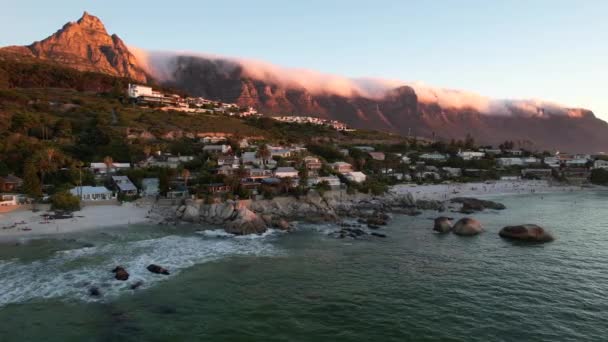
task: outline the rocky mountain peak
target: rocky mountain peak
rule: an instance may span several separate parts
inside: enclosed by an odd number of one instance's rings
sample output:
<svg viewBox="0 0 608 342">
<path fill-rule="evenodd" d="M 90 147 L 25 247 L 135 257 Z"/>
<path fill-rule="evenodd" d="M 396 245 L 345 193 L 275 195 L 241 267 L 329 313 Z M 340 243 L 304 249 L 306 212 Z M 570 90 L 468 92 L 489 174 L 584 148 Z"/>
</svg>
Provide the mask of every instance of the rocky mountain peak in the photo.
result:
<svg viewBox="0 0 608 342">
<path fill-rule="evenodd" d="M 82 16 L 77 22 L 77 23 L 81 28 L 96 31 L 98 31 L 102 33 L 107 34 L 105 27 L 101 20 L 97 17 L 92 15 L 85 11 Z"/>
</svg>

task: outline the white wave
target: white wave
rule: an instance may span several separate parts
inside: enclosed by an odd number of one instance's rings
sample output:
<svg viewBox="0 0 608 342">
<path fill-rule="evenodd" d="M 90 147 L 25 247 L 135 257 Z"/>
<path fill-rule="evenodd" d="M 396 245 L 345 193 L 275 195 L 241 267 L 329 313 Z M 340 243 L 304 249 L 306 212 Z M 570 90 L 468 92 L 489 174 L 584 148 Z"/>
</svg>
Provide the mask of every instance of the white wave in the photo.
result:
<svg viewBox="0 0 608 342">
<path fill-rule="evenodd" d="M 186 237 L 173 235 L 155 239 L 117 243 L 58 252 L 49 258 L 28 263 L 14 260 L 0 263 L 0 306 L 37 299 L 57 298 L 87 301 L 110 300 L 122 294 L 131 293 L 130 286 L 137 281 L 143 281 L 143 288 L 150 287 L 157 283 L 171 278 L 184 269 L 194 265 L 234 255 L 268 256 L 280 253 L 270 242 L 259 238 L 212 239 L 192 236 Z M 129 280 L 125 282 L 115 280 L 111 271 L 117 264 L 125 267 L 130 274 Z M 163 266 L 171 272 L 170 276 L 158 275 L 149 272 L 146 267 L 153 263 Z M 88 291 L 91 286 L 97 286 L 102 293 L 102 297 L 98 299 L 89 296 Z"/>
</svg>

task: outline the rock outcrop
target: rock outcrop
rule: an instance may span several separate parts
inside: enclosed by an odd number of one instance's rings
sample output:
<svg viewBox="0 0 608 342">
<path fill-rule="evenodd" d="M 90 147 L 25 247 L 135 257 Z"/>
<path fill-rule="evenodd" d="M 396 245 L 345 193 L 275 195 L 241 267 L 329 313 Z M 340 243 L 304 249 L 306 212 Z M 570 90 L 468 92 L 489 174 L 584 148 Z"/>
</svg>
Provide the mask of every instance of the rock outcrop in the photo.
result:
<svg viewBox="0 0 608 342">
<path fill-rule="evenodd" d="M 453 219 L 449 217 L 445 217 L 441 216 L 443 217 L 439 217 L 434 220 L 434 225 L 433 230 L 440 233 L 449 233 L 452 229 L 452 221 Z"/>
<path fill-rule="evenodd" d="M 544 243 L 545 242 L 550 242 L 554 240 L 554 238 L 551 234 L 541 227 L 537 225 L 531 224 L 525 224 L 521 225 L 513 226 L 508 226 L 501 229 L 499 233 L 500 237 L 513 240 Z"/>
<path fill-rule="evenodd" d="M 456 197 L 458 198 L 453 198 L 449 201 L 453 203 L 458 203 L 462 204 L 460 211 L 463 213 L 470 214 L 474 212 L 482 211 L 485 209 L 503 210 L 507 208 L 502 204 L 497 202 L 486 200 L 482 200 L 474 198 L 464 197 Z"/>
<path fill-rule="evenodd" d="M 148 266 L 147 265 L 147 270 L 153 273 L 158 274 L 168 275 L 170 274 L 168 270 L 158 265 L 152 264 Z"/>
<path fill-rule="evenodd" d="M 238 209 L 235 219 L 226 223 L 225 226 L 225 231 L 229 233 L 237 235 L 258 234 L 264 233 L 267 229 L 266 224 L 262 218 L 252 211 L 245 207 L 241 207 L 243 208 Z"/>
<path fill-rule="evenodd" d="M 121 266 L 116 266 L 112 271 L 115 275 L 115 279 L 118 280 L 125 281 L 129 279 L 129 274 L 126 270 L 126 269 Z"/>
<path fill-rule="evenodd" d="M 462 236 L 471 236 L 479 234 L 483 232 L 483 228 L 480 222 L 472 218 L 463 218 L 457 221 L 452 230 L 454 234 Z"/>
</svg>

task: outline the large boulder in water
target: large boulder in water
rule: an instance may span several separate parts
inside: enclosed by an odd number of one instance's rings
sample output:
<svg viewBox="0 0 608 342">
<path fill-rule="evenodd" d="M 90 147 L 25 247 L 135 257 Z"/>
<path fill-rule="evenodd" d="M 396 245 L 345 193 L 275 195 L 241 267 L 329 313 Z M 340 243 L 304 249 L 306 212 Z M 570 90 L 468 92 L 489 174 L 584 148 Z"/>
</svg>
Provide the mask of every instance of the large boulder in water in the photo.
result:
<svg viewBox="0 0 608 342">
<path fill-rule="evenodd" d="M 168 270 L 158 265 L 152 264 L 148 266 L 147 265 L 147 270 L 153 273 L 160 274 L 168 275 L 170 274 Z"/>
<path fill-rule="evenodd" d="M 464 236 L 471 236 L 476 235 L 483 232 L 483 228 L 480 222 L 472 218 L 463 218 L 456 222 L 452 230 L 453 234 Z"/>
<path fill-rule="evenodd" d="M 126 269 L 121 266 L 116 266 L 112 271 L 114 274 L 115 272 L 115 279 L 123 281 L 125 281 L 129 279 L 129 274 L 126 270 Z"/>
<path fill-rule="evenodd" d="M 521 225 L 513 226 L 508 226 L 501 229 L 498 235 L 503 238 L 522 241 L 537 242 L 550 242 L 554 240 L 554 238 L 551 234 L 541 227 L 537 225 L 531 224 L 525 224 Z"/>
<path fill-rule="evenodd" d="M 434 220 L 434 225 L 433 230 L 440 233 L 447 233 L 451 231 L 452 229 L 452 218 L 441 216 L 443 217 L 439 217 Z"/>
<path fill-rule="evenodd" d="M 237 235 L 258 234 L 264 233 L 267 229 L 267 225 L 263 219 L 255 213 L 245 207 L 239 209 L 235 219 L 227 223 L 224 228 L 226 232 Z"/>
</svg>

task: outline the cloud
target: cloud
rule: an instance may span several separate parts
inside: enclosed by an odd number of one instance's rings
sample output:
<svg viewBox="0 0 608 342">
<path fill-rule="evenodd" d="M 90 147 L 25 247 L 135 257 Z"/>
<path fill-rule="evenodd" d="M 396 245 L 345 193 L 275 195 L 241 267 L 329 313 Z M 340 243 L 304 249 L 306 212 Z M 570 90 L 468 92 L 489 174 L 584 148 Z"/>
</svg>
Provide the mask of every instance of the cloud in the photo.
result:
<svg viewBox="0 0 608 342">
<path fill-rule="evenodd" d="M 581 110 L 570 110 L 561 105 L 537 99 L 521 100 L 497 100 L 471 92 L 429 86 L 421 82 L 410 82 L 373 78 L 349 78 L 337 75 L 329 74 L 307 69 L 285 67 L 258 60 L 234 57 L 228 57 L 204 53 L 184 51 L 148 51 L 134 47 L 128 47 L 145 70 L 161 81 L 171 80 L 178 65 L 178 56 L 196 57 L 216 62 L 217 67 L 225 68 L 226 73 L 240 66 L 244 76 L 289 88 L 296 88 L 305 89 L 314 94 L 330 94 L 348 97 L 359 96 L 377 99 L 382 98 L 389 91 L 400 86 L 409 86 L 414 89 L 421 103 L 435 103 L 443 108 L 466 109 L 472 109 L 481 113 L 491 115 L 522 115 L 544 117 L 551 115 L 566 115 L 574 117 L 582 116 Z"/>
</svg>

